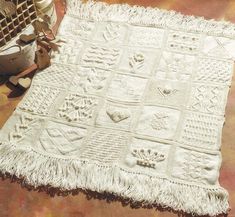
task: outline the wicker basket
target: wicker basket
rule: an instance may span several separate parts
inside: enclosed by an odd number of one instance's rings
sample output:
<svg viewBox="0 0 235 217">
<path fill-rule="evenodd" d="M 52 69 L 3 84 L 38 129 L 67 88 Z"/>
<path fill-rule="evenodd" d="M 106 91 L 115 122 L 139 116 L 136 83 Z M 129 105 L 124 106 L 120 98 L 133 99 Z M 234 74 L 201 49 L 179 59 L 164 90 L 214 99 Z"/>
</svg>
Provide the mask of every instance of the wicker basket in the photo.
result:
<svg viewBox="0 0 235 217">
<path fill-rule="evenodd" d="M 4 16 L 0 14 L 0 48 L 6 45 L 28 26 L 29 25 L 37 18 L 37 14 L 36 9 L 34 2 L 34 0 L 12 0 L 17 7 L 17 10 L 15 14 L 14 14 L 10 17 L 4 17 Z"/>
</svg>

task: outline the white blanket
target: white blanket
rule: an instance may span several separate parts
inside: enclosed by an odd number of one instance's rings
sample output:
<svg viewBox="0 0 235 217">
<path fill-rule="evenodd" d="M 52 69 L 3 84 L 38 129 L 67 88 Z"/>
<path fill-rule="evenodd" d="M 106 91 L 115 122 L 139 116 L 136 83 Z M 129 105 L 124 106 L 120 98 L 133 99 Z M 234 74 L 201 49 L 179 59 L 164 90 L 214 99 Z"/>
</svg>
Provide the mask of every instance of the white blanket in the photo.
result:
<svg viewBox="0 0 235 217">
<path fill-rule="evenodd" d="M 87 189 L 100 192 L 106 192 L 147 205 L 169 207 L 177 211 L 201 215 L 227 213 L 228 209 L 228 193 L 218 184 L 218 179 L 221 162 L 220 146 L 226 101 L 233 70 L 235 25 L 228 23 L 181 15 L 175 12 L 156 9 L 124 5 L 110 5 L 92 2 L 82 3 L 78 0 L 69 0 L 68 9 L 58 34 L 66 40 L 59 53 L 55 53 L 52 66 L 36 74 L 30 89 L 11 117 L 0 132 L 0 172 L 20 177 L 28 184 L 34 187 L 43 186 L 53 187 L 69 192 L 75 189 Z"/>
</svg>

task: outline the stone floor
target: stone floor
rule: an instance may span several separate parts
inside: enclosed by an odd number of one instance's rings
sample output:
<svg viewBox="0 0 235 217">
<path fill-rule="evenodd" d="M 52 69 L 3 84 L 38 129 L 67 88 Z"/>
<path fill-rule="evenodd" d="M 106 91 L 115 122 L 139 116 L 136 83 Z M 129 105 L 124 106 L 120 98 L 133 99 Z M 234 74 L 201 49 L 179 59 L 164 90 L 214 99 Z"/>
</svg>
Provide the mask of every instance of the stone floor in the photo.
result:
<svg viewBox="0 0 235 217">
<path fill-rule="evenodd" d="M 96 199 L 87 200 L 86 196 L 82 194 L 77 196 L 59 197 L 51 197 L 45 193 L 31 192 L 22 188 L 17 183 L 11 183 L 8 181 L 0 181 L 0 217 L 121 217 L 172 217 L 177 215 L 166 211 L 163 212 L 159 211 L 143 209 L 133 209 L 129 207 L 124 207 L 118 202 L 108 203 L 104 201 Z M 228 20 L 235 23 L 235 0 L 105 0 L 110 3 L 123 3 L 136 4 L 146 6 L 152 6 L 162 8 L 169 10 L 175 10 L 188 15 L 203 16 L 208 19 L 224 20 Z M 221 185 L 229 191 L 230 197 L 230 204 L 232 209 L 228 217 L 235 217 L 235 78 L 233 82 L 229 95 L 226 111 L 226 123 L 223 131 L 222 150 L 223 161 L 221 171 L 220 181 Z M 0 85 L 0 128 L 5 123 L 22 97 L 6 98 L 11 90 L 5 85 Z M 63 13 L 62 0 L 55 0 L 60 19 L 61 20 Z"/>
</svg>

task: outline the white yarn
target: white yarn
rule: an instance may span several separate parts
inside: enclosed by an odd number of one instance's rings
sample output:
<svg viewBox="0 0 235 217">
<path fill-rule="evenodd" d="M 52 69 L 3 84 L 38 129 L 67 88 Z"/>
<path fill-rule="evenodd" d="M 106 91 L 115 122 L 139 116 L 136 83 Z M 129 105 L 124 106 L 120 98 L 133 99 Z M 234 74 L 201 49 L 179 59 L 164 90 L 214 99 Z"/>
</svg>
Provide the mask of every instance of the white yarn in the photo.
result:
<svg viewBox="0 0 235 217">
<path fill-rule="evenodd" d="M 35 188 L 57 188 L 67 193 L 77 189 L 90 190 L 102 193 L 110 193 L 132 202 L 138 202 L 147 207 L 168 207 L 174 210 L 195 215 L 216 215 L 229 212 L 228 192 L 219 185 L 218 179 L 221 162 L 220 145 L 226 99 L 233 71 L 232 54 L 234 50 L 235 25 L 227 22 L 220 22 L 192 16 L 187 16 L 171 11 L 127 5 L 109 5 L 105 3 L 90 1 L 83 3 L 78 0 L 68 0 L 67 12 L 59 30 L 59 35 L 66 39 L 66 43 L 61 47 L 60 53 L 55 53 L 52 66 L 35 75 L 30 89 L 11 117 L 0 132 L 0 171 L 7 176 L 16 176 Z"/>
</svg>

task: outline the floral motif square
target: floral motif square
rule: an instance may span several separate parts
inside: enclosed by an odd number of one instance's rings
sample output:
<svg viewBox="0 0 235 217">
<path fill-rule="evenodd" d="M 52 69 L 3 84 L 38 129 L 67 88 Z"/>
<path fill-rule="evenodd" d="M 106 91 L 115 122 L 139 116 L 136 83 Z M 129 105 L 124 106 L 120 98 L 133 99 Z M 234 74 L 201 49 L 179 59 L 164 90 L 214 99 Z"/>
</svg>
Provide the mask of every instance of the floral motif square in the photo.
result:
<svg viewBox="0 0 235 217">
<path fill-rule="evenodd" d="M 129 72 L 127 73 L 138 74 L 143 76 L 147 76 L 151 75 L 154 65 L 158 59 L 159 55 L 159 52 L 155 50 L 147 49 L 139 48 L 141 49 L 125 49 L 122 56 L 121 61 L 119 65 L 119 70 Z"/>
</svg>

